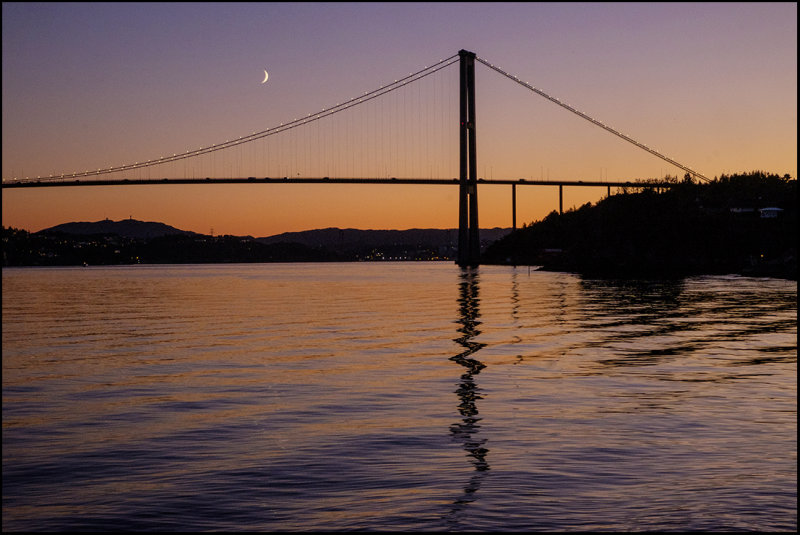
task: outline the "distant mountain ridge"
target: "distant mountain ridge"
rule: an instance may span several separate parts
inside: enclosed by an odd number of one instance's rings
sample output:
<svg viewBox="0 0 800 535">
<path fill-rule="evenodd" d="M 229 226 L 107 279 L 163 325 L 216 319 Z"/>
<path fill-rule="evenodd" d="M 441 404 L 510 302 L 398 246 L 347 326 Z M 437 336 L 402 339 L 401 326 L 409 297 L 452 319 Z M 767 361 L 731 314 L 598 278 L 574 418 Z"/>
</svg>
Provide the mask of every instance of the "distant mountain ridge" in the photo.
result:
<svg viewBox="0 0 800 535">
<path fill-rule="evenodd" d="M 334 227 L 330 228 L 284 233 L 260 238 L 244 237 L 268 245 L 283 243 L 298 243 L 316 249 L 326 249 L 344 252 L 364 251 L 371 248 L 394 247 L 418 248 L 423 247 L 446 248 L 457 246 L 459 229 L 365 230 L 348 228 L 344 229 Z M 147 239 L 173 235 L 204 236 L 198 233 L 182 230 L 160 222 L 151 222 L 141 221 L 130 218 L 118 221 L 107 219 L 94 222 L 72 222 L 61 224 L 40 231 L 37 233 L 53 233 L 57 232 L 75 235 L 117 235 L 121 237 L 139 239 Z M 512 229 L 493 228 L 480 230 L 482 245 L 487 245 L 508 234 Z"/>
<path fill-rule="evenodd" d="M 397 230 L 374 230 L 342 229 L 333 227 L 329 228 L 295 232 L 289 232 L 267 237 L 255 238 L 259 242 L 267 244 L 286 242 L 300 243 L 312 247 L 329 247 L 348 249 L 354 247 L 377 247 L 389 245 L 396 246 L 443 245 L 457 245 L 458 237 L 458 229 L 419 229 Z M 480 233 L 482 242 L 492 242 L 509 233 L 511 229 L 492 228 L 494 229 L 481 229 Z"/>
<path fill-rule="evenodd" d="M 39 233 L 52 233 L 57 232 L 76 235 L 116 235 L 128 238 L 146 239 L 172 235 L 199 235 L 194 232 L 181 230 L 166 224 L 158 222 L 148 222 L 131 219 L 115 221 L 109 219 L 93 222 L 71 222 L 58 225 L 39 231 Z"/>
</svg>

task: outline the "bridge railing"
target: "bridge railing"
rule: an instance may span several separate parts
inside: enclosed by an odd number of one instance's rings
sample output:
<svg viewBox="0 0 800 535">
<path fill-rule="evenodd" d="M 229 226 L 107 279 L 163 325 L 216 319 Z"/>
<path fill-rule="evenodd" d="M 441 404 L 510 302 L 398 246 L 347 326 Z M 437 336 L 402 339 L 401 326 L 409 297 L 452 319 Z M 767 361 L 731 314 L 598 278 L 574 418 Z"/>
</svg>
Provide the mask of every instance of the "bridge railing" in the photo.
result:
<svg viewBox="0 0 800 535">
<path fill-rule="evenodd" d="M 419 185 L 459 185 L 459 179 L 454 177 L 441 179 L 419 178 L 398 178 L 394 177 L 384 178 L 362 177 L 277 177 L 201 178 L 150 178 L 108 179 L 86 177 L 78 179 L 30 179 L 8 180 L 2 182 L 2 188 L 61 187 L 142 185 L 190 185 L 213 184 L 392 184 Z M 617 188 L 670 188 L 676 186 L 677 182 L 646 179 L 620 182 L 605 180 L 570 180 L 548 179 L 537 180 L 524 178 L 514 179 L 488 179 L 478 178 L 477 183 L 483 185 L 574 186 Z"/>
</svg>

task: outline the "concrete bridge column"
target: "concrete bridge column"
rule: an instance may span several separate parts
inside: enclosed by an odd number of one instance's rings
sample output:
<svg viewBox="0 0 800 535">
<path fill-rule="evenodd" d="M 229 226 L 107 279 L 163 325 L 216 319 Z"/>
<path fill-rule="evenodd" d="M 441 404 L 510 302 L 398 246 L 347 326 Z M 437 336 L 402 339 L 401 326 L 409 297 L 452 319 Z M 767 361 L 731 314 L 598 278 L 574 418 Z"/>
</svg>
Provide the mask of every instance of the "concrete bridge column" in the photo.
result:
<svg viewBox="0 0 800 535">
<path fill-rule="evenodd" d="M 516 230 L 516 184 L 512 184 L 512 230 Z"/>
</svg>

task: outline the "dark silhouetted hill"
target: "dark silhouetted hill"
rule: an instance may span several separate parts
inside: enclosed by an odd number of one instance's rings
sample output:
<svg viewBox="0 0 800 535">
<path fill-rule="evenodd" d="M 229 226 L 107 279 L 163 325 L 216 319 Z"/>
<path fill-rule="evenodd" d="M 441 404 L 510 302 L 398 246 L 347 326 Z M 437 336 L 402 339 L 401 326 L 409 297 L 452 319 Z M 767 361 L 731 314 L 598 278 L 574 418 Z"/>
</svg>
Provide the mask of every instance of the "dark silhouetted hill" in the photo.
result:
<svg viewBox="0 0 800 535">
<path fill-rule="evenodd" d="M 488 248 L 482 258 L 483 263 L 538 265 L 548 270 L 576 272 L 587 276 L 610 277 L 678 277 L 696 274 L 743 274 L 797 279 L 797 182 L 789 177 L 754 172 L 740 175 L 722 176 L 708 184 L 695 184 L 688 180 L 664 191 L 648 190 L 611 196 L 594 205 L 586 204 L 578 209 L 561 214 L 554 212 L 542 220 L 508 235 Z"/>
<path fill-rule="evenodd" d="M 139 221 L 131 218 L 126 220 L 113 221 L 109 219 L 93 222 L 73 222 L 61 224 L 39 231 L 43 233 L 60 233 L 76 235 L 116 235 L 121 237 L 145 239 L 171 235 L 197 235 L 197 233 L 181 230 L 163 223 Z"/>
<path fill-rule="evenodd" d="M 341 255 L 360 260 L 373 260 L 394 258 L 401 259 L 453 259 L 457 249 L 458 229 L 370 230 L 327 228 L 307 231 L 285 233 L 268 237 L 256 238 L 259 242 L 267 244 L 283 242 L 299 243 L 316 249 L 334 251 Z M 485 247 L 509 233 L 511 229 L 492 228 L 480 230 L 481 245 Z"/>
<path fill-rule="evenodd" d="M 120 221 L 77 222 L 62 224 L 34 233 L 12 228 L 3 228 L 3 266 L 48 265 L 107 265 L 149 263 L 307 262 L 325 261 L 436 260 L 451 260 L 456 252 L 457 230 L 415 229 L 402 231 L 386 230 L 325 229 L 285 234 L 264 238 L 204 235 L 178 229 L 162 223 L 144 222 L 131 219 Z M 507 233 L 507 229 L 481 230 L 482 242 L 486 244 Z"/>
</svg>

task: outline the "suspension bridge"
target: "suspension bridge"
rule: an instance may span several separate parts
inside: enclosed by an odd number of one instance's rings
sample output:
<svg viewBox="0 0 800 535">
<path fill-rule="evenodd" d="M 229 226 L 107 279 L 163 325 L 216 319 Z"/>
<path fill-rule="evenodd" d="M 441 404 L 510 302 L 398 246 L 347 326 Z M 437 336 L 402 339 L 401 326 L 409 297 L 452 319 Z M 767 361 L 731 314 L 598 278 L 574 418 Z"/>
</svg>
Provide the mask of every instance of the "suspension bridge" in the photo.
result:
<svg viewBox="0 0 800 535">
<path fill-rule="evenodd" d="M 564 186 L 605 187 L 611 196 L 611 188 L 669 188 L 674 182 L 653 180 L 641 181 L 573 180 L 518 178 L 479 178 L 477 164 L 477 125 L 475 87 L 475 65 L 479 63 L 541 97 L 699 180 L 708 181 L 707 177 L 541 90 L 466 50 L 456 54 L 393 82 L 331 107 L 258 132 L 195 149 L 143 161 L 89 170 L 21 178 L 3 178 L 2 188 L 79 187 L 95 186 L 233 184 L 387 184 L 459 186 L 459 231 L 457 263 L 462 267 L 479 265 L 480 259 L 477 185 L 510 185 L 512 190 L 512 221 L 516 229 L 516 186 L 557 186 L 559 190 L 559 211 L 563 213 L 563 190 Z M 398 97 L 394 99 L 395 109 L 376 109 L 376 103 L 414 84 L 418 85 L 453 65 L 459 65 L 457 118 L 449 114 L 453 88 L 435 81 L 434 98 L 427 101 L 409 91 L 404 92 L 402 111 Z M 446 176 L 454 143 L 446 133 L 458 122 L 458 177 Z M 331 118 L 366 107 L 372 111 L 358 120 L 347 119 L 345 133 L 332 127 Z M 440 117 L 440 125 L 431 133 L 412 123 L 415 116 Z M 407 133 L 402 143 L 390 139 L 399 129 Z M 408 161 L 421 163 L 409 168 Z M 408 106 L 418 109 L 409 113 Z"/>
</svg>

